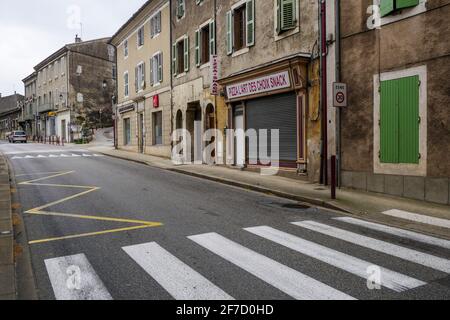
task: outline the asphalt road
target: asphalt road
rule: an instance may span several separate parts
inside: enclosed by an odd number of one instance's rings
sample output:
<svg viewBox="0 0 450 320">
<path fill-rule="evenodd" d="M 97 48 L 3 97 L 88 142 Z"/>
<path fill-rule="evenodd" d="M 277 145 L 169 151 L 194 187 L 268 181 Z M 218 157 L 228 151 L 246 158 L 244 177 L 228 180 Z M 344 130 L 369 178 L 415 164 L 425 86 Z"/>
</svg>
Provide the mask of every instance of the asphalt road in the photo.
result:
<svg viewBox="0 0 450 320">
<path fill-rule="evenodd" d="M 337 220 L 339 214 L 316 208 L 308 208 L 293 202 L 130 162 L 94 154 L 86 150 L 29 144 L 25 145 L 0 144 L 0 151 L 7 155 L 13 167 L 31 251 L 32 265 L 40 299 L 214 299 L 379 299 L 450 299 L 450 243 L 416 234 L 397 234 L 399 230 L 388 232 Z M 368 279 L 382 282 L 382 288 L 368 284 Z"/>
</svg>

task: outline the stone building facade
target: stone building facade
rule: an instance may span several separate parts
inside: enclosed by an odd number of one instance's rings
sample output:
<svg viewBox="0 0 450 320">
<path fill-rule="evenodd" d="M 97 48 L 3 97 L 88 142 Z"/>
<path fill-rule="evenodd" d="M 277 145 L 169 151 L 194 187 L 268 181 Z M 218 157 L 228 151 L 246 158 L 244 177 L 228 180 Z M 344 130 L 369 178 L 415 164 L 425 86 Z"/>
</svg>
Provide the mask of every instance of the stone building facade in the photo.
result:
<svg viewBox="0 0 450 320">
<path fill-rule="evenodd" d="M 221 2 L 217 9 L 218 51 L 221 67 L 221 78 L 220 82 L 227 107 L 225 118 L 226 127 L 234 129 L 280 129 L 280 166 L 282 171 L 300 175 L 312 181 L 318 181 L 320 173 L 320 132 L 321 128 L 319 106 L 318 55 L 316 43 L 318 38 L 318 12 L 317 1 L 279 1 L 275 0 L 259 1 L 227 0 Z M 234 165 L 256 168 L 264 166 L 247 144 L 250 140 L 237 138 L 227 145 L 227 157 L 234 157 Z M 263 140 L 260 136 L 260 146 Z"/>
<path fill-rule="evenodd" d="M 450 99 L 448 77 L 450 70 L 450 26 L 447 21 L 450 14 L 450 0 L 381 0 L 380 15 L 370 0 L 340 1 L 341 80 L 349 85 L 349 107 L 342 110 L 341 136 L 342 186 L 445 204 L 450 203 L 449 191 L 450 163 L 447 158 L 450 153 Z"/>
<path fill-rule="evenodd" d="M 36 94 L 37 86 L 37 74 L 38 73 L 34 72 L 23 80 L 24 85 L 25 89 L 25 97 L 22 106 L 20 121 L 22 127 L 27 134 L 29 139 L 36 138 L 38 130 L 37 129 L 37 120 L 36 122 L 37 114 L 37 98 Z"/>
<path fill-rule="evenodd" d="M 171 153 L 172 112 L 171 97 L 171 75 L 170 6 L 167 0 L 147 1 L 112 38 L 110 43 L 117 48 L 117 71 L 118 75 L 117 88 L 117 94 L 118 98 L 116 112 L 117 122 L 117 145 L 121 149 L 164 157 L 170 157 Z"/>
<path fill-rule="evenodd" d="M 16 130 L 20 130 L 24 129 L 20 126 L 21 108 L 20 106 L 25 96 L 15 93 L 12 95 L 3 97 L 0 93 L 0 139 L 7 139 L 7 135 L 11 132 Z"/>
<path fill-rule="evenodd" d="M 41 137 L 57 136 L 69 143 L 81 137 L 83 128 L 101 125 L 100 118 L 107 119 L 112 118 L 112 99 L 115 89 L 115 80 L 113 74 L 115 67 L 115 55 L 114 48 L 108 44 L 109 38 L 87 41 L 83 42 L 78 36 L 74 43 L 66 45 L 38 64 L 35 68 L 37 75 L 37 87 L 36 91 L 37 103 L 37 133 Z"/>
</svg>

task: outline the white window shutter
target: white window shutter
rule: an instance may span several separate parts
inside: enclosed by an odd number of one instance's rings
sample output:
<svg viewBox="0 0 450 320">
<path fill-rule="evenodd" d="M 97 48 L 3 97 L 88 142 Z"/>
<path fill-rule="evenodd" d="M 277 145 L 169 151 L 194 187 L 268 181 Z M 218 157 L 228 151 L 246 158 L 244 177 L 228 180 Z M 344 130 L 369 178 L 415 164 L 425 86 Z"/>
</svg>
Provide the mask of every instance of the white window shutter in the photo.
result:
<svg viewBox="0 0 450 320">
<path fill-rule="evenodd" d="M 150 85 L 154 86 L 154 57 L 153 57 L 151 58 L 150 59 Z"/>
<path fill-rule="evenodd" d="M 163 81 L 163 55 L 161 52 L 158 56 L 158 81 L 161 82 Z"/>
<path fill-rule="evenodd" d="M 173 53 L 172 62 L 172 71 L 174 75 L 177 75 L 178 73 L 177 66 L 178 68 L 177 57 L 177 43 L 173 44 L 172 55 Z"/>
<path fill-rule="evenodd" d="M 226 14 L 226 23 L 227 49 L 227 54 L 230 55 L 233 53 L 233 16 L 232 11 L 228 11 Z"/>
<path fill-rule="evenodd" d="M 199 67 L 201 63 L 201 59 L 200 54 L 201 53 L 200 48 L 200 30 L 196 30 L 195 33 L 195 52 L 196 66 Z"/>
<path fill-rule="evenodd" d="M 210 53 L 211 55 L 215 55 L 216 53 L 216 47 L 215 43 L 216 41 L 216 33 L 215 22 L 214 20 L 209 24 L 210 34 L 209 44 L 210 46 Z"/>
<path fill-rule="evenodd" d="M 186 37 L 184 40 L 184 66 L 185 70 L 183 71 L 188 72 L 189 70 L 189 37 Z"/>
<path fill-rule="evenodd" d="M 247 0 L 246 5 L 246 23 L 247 33 L 246 31 L 247 36 L 246 43 L 248 47 L 253 46 L 255 43 L 255 1 L 253 0 Z"/>
</svg>

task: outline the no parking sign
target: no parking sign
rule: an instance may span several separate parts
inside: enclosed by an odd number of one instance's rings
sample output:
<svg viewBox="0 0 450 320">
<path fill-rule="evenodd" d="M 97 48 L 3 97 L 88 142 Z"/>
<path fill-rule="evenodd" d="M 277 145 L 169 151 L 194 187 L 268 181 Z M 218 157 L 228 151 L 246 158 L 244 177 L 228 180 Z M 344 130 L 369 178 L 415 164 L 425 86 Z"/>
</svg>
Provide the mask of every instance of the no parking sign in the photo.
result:
<svg viewBox="0 0 450 320">
<path fill-rule="evenodd" d="M 347 92 L 347 84 L 343 83 L 334 83 L 333 86 L 334 106 L 335 107 L 347 107 L 347 97 L 348 99 Z"/>
</svg>

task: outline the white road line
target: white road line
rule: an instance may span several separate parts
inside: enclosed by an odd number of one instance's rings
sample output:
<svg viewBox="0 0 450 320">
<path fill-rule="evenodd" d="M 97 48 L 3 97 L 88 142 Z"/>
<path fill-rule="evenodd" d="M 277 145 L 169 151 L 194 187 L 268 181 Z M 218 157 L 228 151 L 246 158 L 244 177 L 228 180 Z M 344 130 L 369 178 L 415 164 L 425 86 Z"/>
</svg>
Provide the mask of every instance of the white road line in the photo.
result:
<svg viewBox="0 0 450 320">
<path fill-rule="evenodd" d="M 418 214 L 400 210 L 394 209 L 395 210 L 391 210 L 383 212 L 384 215 L 386 215 L 407 220 L 420 223 L 436 226 L 446 228 L 450 228 L 450 220 L 433 217 Z"/>
<path fill-rule="evenodd" d="M 387 242 L 364 236 L 344 230 L 327 225 L 312 221 L 306 221 L 302 222 L 297 222 L 292 224 L 304 228 L 357 245 L 368 248 L 372 250 L 393 256 L 441 271 L 446 273 L 450 273 L 450 260 L 445 259 L 393 244 Z"/>
<path fill-rule="evenodd" d="M 188 238 L 203 247 L 211 251 L 226 260 L 245 270 L 255 276 L 292 297 L 299 300 L 354 300 L 354 298 L 329 286 L 260 254 L 253 251 L 214 233 L 200 235 L 194 236 Z"/>
<path fill-rule="evenodd" d="M 35 157 L 30 155 L 28 155 L 24 157 L 26 158 L 24 159 L 35 159 Z"/>
<path fill-rule="evenodd" d="M 65 158 L 72 157 L 70 155 L 62 154 L 58 157 Z"/>
<path fill-rule="evenodd" d="M 57 300 L 112 300 L 111 296 L 101 280 L 95 272 L 91 265 L 84 254 L 70 256 L 57 258 L 53 259 L 45 260 L 46 268 Z"/>
<path fill-rule="evenodd" d="M 37 150 L 19 151 L 7 152 L 4 154 L 9 155 L 13 155 L 28 154 L 32 154 L 39 153 L 37 154 L 50 153 L 60 152 L 63 150 L 58 150 L 52 149 L 54 150 Z M 67 152 L 87 152 L 87 150 L 85 149 L 69 149 L 65 150 L 65 149 L 62 151 Z"/>
<path fill-rule="evenodd" d="M 86 154 L 81 155 L 84 157 L 92 157 L 92 155 Z"/>
<path fill-rule="evenodd" d="M 47 158 L 47 157 L 42 155 L 38 155 L 37 158 Z"/>
<path fill-rule="evenodd" d="M 374 223 L 362 220 L 348 217 L 333 218 L 335 220 L 367 228 L 373 230 L 378 231 L 400 237 L 419 242 L 441 247 L 443 248 L 450 249 L 450 241 L 433 237 L 410 231 Z"/>
<path fill-rule="evenodd" d="M 15 157 L 11 158 L 12 160 L 23 159 L 23 157 L 17 156 L 13 156 Z"/>
<path fill-rule="evenodd" d="M 244 229 L 249 232 L 298 252 L 316 259 L 348 272 L 366 280 L 369 278 L 368 269 L 375 264 L 351 256 L 346 254 L 320 245 L 280 231 L 266 226 Z M 382 285 L 397 292 L 401 292 L 426 285 L 425 282 L 407 276 L 381 267 L 382 277 Z"/>
<path fill-rule="evenodd" d="M 134 246 L 124 247 L 123 250 L 134 260 L 153 278 L 173 297 L 178 300 L 233 300 L 233 298 L 194 270 L 171 254 L 156 243 L 149 243 Z"/>
</svg>

